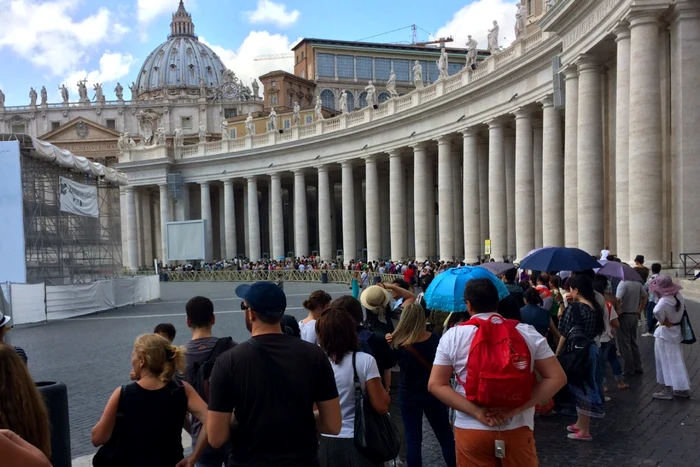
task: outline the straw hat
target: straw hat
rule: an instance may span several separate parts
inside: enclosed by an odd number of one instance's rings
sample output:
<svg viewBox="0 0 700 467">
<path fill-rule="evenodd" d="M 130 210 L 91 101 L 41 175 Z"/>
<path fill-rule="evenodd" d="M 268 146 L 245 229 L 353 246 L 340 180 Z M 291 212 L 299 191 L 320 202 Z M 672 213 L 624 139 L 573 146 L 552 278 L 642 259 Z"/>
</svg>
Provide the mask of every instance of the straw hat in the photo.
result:
<svg viewBox="0 0 700 467">
<path fill-rule="evenodd" d="M 384 311 L 389 302 L 391 297 L 388 291 L 382 287 L 376 285 L 372 285 L 363 291 L 360 297 L 361 304 L 369 311 L 371 311 L 376 314 L 380 311 Z"/>
</svg>

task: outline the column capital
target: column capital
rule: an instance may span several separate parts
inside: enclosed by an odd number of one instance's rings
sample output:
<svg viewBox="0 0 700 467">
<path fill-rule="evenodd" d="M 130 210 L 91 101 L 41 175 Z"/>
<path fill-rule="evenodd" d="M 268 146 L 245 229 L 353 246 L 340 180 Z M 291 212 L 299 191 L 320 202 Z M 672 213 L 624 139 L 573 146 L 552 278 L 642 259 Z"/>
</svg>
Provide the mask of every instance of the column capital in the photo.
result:
<svg viewBox="0 0 700 467">
<path fill-rule="evenodd" d="M 548 95 L 538 101 L 542 106 L 544 108 L 546 108 L 553 107 L 554 103 L 552 95 Z"/>
<path fill-rule="evenodd" d="M 652 24 L 659 25 L 661 17 L 659 10 L 651 10 L 646 9 L 642 10 L 633 10 L 628 14 L 627 18 L 629 22 L 629 28 L 630 30 L 638 26 L 648 24 Z"/>
<path fill-rule="evenodd" d="M 257 176 L 255 175 L 251 175 L 246 177 L 245 177 L 248 183 L 255 182 L 257 181 Z"/>
<path fill-rule="evenodd" d="M 377 155 L 375 154 L 369 154 L 371 155 L 362 156 L 362 158 L 365 162 L 365 164 L 370 163 L 376 163 L 377 161 Z"/>
<path fill-rule="evenodd" d="M 502 129 L 506 127 L 505 126 L 506 122 L 504 118 L 500 117 L 496 117 L 485 122 L 488 126 L 489 130 L 494 129 L 498 129 L 498 128 Z"/>
<path fill-rule="evenodd" d="M 272 180 L 281 180 L 281 174 L 278 172 L 274 172 L 270 174 L 271 181 Z"/>
<path fill-rule="evenodd" d="M 208 180 L 203 181 L 199 182 L 200 186 L 203 187 L 208 187 L 210 183 Z"/>
<path fill-rule="evenodd" d="M 434 139 L 438 144 L 439 145 L 448 145 L 452 143 L 452 137 L 451 133 L 446 135 L 442 135 Z"/>
<path fill-rule="evenodd" d="M 397 157 L 401 157 L 401 151 L 399 148 L 395 148 L 388 151 L 389 157 L 391 159 Z"/>
<path fill-rule="evenodd" d="M 167 182 L 159 182 L 158 185 L 159 189 L 163 190 L 164 189 L 168 190 L 167 189 L 168 185 Z"/>
<path fill-rule="evenodd" d="M 579 75 L 592 72 L 596 73 L 600 73 L 601 69 L 601 66 L 598 60 L 590 55 L 586 54 L 581 54 L 576 61 L 577 66 Z"/>
<path fill-rule="evenodd" d="M 328 165 L 326 164 L 322 164 L 314 167 L 317 169 L 318 173 L 328 173 Z"/>
<path fill-rule="evenodd" d="M 464 129 L 460 130 L 461 135 L 462 133 L 463 139 L 466 139 L 470 137 L 478 137 L 479 130 L 475 127 L 469 127 Z"/>
<path fill-rule="evenodd" d="M 516 121 L 518 120 L 527 119 L 531 119 L 532 115 L 532 110 L 530 107 L 525 106 L 521 107 L 520 107 L 513 112 L 512 111 L 512 115 L 514 115 Z"/>
<path fill-rule="evenodd" d="M 629 40 L 630 34 L 629 23 L 626 21 L 618 21 L 613 29 L 613 32 L 616 36 L 615 41 L 618 42 L 624 40 Z"/>
<path fill-rule="evenodd" d="M 302 178 L 305 174 L 305 168 L 295 168 L 291 170 L 295 177 L 300 176 L 302 176 Z"/>
<path fill-rule="evenodd" d="M 578 77 L 578 71 L 577 66 L 575 63 L 571 63 L 561 68 L 560 71 L 564 76 L 565 80 L 570 80 L 579 78 Z"/>
<path fill-rule="evenodd" d="M 680 20 L 696 20 L 700 18 L 700 8 L 696 4 L 692 4 L 689 2 L 684 3 L 675 3 L 672 13 L 668 15 L 668 19 L 672 26 L 675 23 Z"/>
<path fill-rule="evenodd" d="M 225 186 L 233 185 L 234 180 L 232 176 L 231 178 L 227 178 L 222 180 L 222 182 L 224 183 L 224 187 Z"/>
<path fill-rule="evenodd" d="M 409 145 L 409 147 L 413 149 L 415 153 L 415 151 L 425 150 L 426 148 L 426 144 L 428 144 L 424 141 L 420 141 Z"/>
<path fill-rule="evenodd" d="M 354 165 L 352 159 L 348 159 L 350 160 L 343 160 L 341 163 L 341 167 L 344 168 L 353 168 Z"/>
<path fill-rule="evenodd" d="M 124 187 L 123 187 L 125 192 L 128 193 L 134 193 L 135 189 L 135 186 L 133 185 L 128 185 Z"/>
</svg>

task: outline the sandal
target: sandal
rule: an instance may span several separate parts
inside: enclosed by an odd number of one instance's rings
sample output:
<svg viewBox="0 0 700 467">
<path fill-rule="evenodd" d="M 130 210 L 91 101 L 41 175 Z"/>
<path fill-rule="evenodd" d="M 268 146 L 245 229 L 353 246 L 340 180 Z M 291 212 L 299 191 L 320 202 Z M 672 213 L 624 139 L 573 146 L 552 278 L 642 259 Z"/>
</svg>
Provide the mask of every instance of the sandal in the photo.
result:
<svg viewBox="0 0 700 467">
<path fill-rule="evenodd" d="M 578 428 L 577 428 L 575 424 L 573 424 L 566 427 L 566 428 L 569 433 L 577 433 L 581 430 Z"/>
<path fill-rule="evenodd" d="M 593 439 L 591 435 L 583 436 L 578 432 L 574 433 L 571 433 L 566 436 L 570 439 L 582 441 L 589 441 L 589 443 Z"/>
<path fill-rule="evenodd" d="M 618 386 L 618 391 L 625 390 L 629 389 L 631 387 L 626 383 L 622 383 L 625 385 L 621 386 Z"/>
</svg>

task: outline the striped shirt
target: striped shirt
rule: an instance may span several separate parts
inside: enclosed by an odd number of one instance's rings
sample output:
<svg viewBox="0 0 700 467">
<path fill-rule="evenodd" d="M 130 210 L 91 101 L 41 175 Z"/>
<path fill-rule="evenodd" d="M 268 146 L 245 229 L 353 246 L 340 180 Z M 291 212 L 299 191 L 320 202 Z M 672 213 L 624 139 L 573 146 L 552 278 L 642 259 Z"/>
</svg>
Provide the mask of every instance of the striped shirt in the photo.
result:
<svg viewBox="0 0 700 467">
<path fill-rule="evenodd" d="M 28 358 L 26 353 L 23 348 L 18 347 L 14 347 L 14 348 L 16 352 L 19 356 L 25 363 L 26 365 L 28 362 Z"/>
</svg>

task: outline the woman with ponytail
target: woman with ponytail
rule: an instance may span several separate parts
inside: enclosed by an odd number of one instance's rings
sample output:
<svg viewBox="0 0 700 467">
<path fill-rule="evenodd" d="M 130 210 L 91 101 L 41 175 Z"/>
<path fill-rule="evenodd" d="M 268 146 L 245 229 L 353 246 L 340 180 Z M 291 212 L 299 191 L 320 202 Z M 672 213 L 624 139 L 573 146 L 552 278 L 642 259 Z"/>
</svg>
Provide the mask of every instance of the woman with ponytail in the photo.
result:
<svg viewBox="0 0 700 467">
<path fill-rule="evenodd" d="M 126 467 L 193 467 L 208 443 L 206 429 L 207 406 L 196 391 L 186 382 L 179 383 L 173 380 L 175 373 L 184 370 L 185 360 L 184 349 L 171 345 L 168 340 L 157 334 L 143 334 L 136 339 L 131 360 L 135 382 L 116 389 L 111 396 L 100 420 L 92 430 L 92 441 L 94 446 L 103 446 L 109 441 L 119 420 L 118 440 L 98 451 L 97 460 L 108 455 L 111 462 Z M 181 435 L 184 420 L 188 412 L 202 421 L 202 429 L 192 455 L 184 459 Z"/>
<path fill-rule="evenodd" d="M 575 400 L 578 418 L 576 423 L 567 427 L 569 439 L 584 441 L 591 441 L 590 426 L 590 418 L 603 418 L 605 414 L 603 384 L 604 375 L 599 342 L 599 337 L 605 333 L 604 310 L 596 298 L 592 280 L 584 274 L 576 274 L 569 282 L 572 301 L 567 307 L 559 324 L 560 337 L 556 353 L 560 357 L 571 331 L 575 328 L 588 339 L 588 354 L 589 370 L 580 384 L 568 384 L 569 390 Z"/>
</svg>

